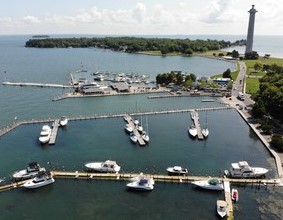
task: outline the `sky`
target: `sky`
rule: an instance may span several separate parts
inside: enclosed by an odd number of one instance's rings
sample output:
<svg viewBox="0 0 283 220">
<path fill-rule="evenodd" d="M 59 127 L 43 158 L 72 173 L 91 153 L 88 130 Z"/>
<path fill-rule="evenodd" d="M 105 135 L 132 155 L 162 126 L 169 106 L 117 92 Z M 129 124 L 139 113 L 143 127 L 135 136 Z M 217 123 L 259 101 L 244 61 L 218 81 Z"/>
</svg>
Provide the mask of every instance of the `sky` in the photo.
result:
<svg viewBox="0 0 283 220">
<path fill-rule="evenodd" d="M 0 4 L 0 35 L 35 34 L 80 34 L 113 35 L 195 35 L 199 34 L 208 35 L 246 35 L 247 31 L 249 15 L 248 11 L 254 3 L 257 12 L 256 14 L 255 35 L 283 35 L 283 0 L 138 0 L 78 0 L 3 0 Z"/>
</svg>

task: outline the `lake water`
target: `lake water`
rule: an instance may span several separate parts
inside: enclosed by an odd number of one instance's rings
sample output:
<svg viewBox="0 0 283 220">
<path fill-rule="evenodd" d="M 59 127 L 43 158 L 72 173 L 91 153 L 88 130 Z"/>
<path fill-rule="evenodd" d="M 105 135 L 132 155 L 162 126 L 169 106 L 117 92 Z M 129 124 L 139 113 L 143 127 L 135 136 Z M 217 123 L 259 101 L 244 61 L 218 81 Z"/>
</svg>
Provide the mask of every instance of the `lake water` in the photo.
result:
<svg viewBox="0 0 283 220">
<path fill-rule="evenodd" d="M 38 136 L 43 124 L 23 125 L 0 138 L 0 177 L 8 179 L 13 171 L 25 168 L 28 162 L 37 161 L 43 166 L 48 167 L 47 163 L 51 164 L 53 168 L 67 170 L 82 170 L 85 162 L 112 159 L 121 164 L 123 172 L 165 173 L 166 167 L 174 165 L 187 166 L 192 175 L 219 175 L 235 161 L 246 160 L 252 164 L 266 167 L 270 170 L 268 177 L 276 177 L 274 161 L 258 139 L 241 118 L 235 110 L 208 111 L 208 126 L 211 134 L 206 141 L 191 140 L 186 129 L 191 123 L 190 115 L 186 113 L 159 115 L 152 115 L 147 117 L 150 140 L 149 146 L 142 148 L 132 144 L 124 130 L 125 123 L 122 118 L 117 118 L 69 122 L 66 129 L 60 129 L 55 146 L 41 146 L 38 142 Z M 1 193 L 0 208 L 1 214 L 0 219 L 59 219 L 63 218 L 74 219 L 155 219 L 177 219 L 217 219 L 215 208 L 216 200 L 225 196 L 222 192 L 209 192 L 197 189 L 190 184 L 156 183 L 154 191 L 150 193 L 135 193 L 127 191 L 125 186 L 126 182 L 95 180 L 89 181 L 56 179 L 55 184 L 33 191 L 17 189 Z M 227 62 L 195 57 L 159 57 L 121 53 L 92 49 L 36 49 L 23 47 L 27 36 L 1 36 L 0 41 L 0 51 L 1 81 L 6 80 L 59 83 L 66 83 L 69 79 L 69 73 L 79 68 L 81 61 L 88 70 L 148 74 L 153 78 L 159 73 L 174 70 L 181 70 L 194 73 L 199 76 L 204 75 L 212 75 L 233 67 L 235 65 Z M 146 94 L 141 95 L 72 99 L 68 99 L 52 103 L 53 98 L 65 91 L 61 89 L 1 86 L 0 121 L 2 127 L 13 122 L 16 115 L 18 119 L 44 118 L 66 116 L 91 115 L 172 109 L 182 109 L 213 106 L 222 106 L 220 102 L 204 103 L 200 97 L 191 97 L 159 99 L 148 99 Z M 274 211 L 268 206 L 280 207 L 276 199 L 282 197 L 282 190 L 262 187 L 258 190 L 254 186 L 239 187 L 240 201 L 235 207 L 235 219 L 250 219 L 250 215 L 255 219 L 280 219 L 280 211 Z M 205 125 L 205 112 L 200 112 L 201 125 Z"/>
</svg>

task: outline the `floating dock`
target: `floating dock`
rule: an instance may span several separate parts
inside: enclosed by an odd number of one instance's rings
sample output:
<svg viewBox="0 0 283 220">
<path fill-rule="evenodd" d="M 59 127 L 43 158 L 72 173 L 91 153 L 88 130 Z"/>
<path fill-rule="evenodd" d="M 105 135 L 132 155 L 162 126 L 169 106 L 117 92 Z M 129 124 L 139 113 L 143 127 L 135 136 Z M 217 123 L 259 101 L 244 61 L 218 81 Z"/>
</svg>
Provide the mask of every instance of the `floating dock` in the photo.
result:
<svg viewBox="0 0 283 220">
<path fill-rule="evenodd" d="M 231 195 L 230 182 L 226 180 L 223 181 L 224 185 L 225 200 L 227 204 L 227 215 L 228 217 L 233 216 L 233 207 Z"/>
<path fill-rule="evenodd" d="M 136 128 L 136 127 L 133 122 L 132 117 L 129 115 L 125 115 L 124 117 L 125 121 L 129 124 L 129 126 L 133 128 L 133 131 L 135 135 L 137 138 L 138 142 L 140 146 L 145 146 L 146 144 L 141 135 Z"/>
<path fill-rule="evenodd" d="M 192 111 L 191 112 L 191 117 L 197 130 L 197 135 L 199 140 L 203 140 L 204 138 L 203 133 L 202 135 L 202 130 L 200 124 L 199 118 L 199 114 L 194 110 Z"/>
<path fill-rule="evenodd" d="M 59 121 L 60 123 L 60 121 L 61 120 L 57 119 L 53 122 L 52 126 L 51 137 L 50 135 L 49 145 L 53 145 L 55 144 L 58 131 L 58 129 L 60 125 Z"/>
</svg>

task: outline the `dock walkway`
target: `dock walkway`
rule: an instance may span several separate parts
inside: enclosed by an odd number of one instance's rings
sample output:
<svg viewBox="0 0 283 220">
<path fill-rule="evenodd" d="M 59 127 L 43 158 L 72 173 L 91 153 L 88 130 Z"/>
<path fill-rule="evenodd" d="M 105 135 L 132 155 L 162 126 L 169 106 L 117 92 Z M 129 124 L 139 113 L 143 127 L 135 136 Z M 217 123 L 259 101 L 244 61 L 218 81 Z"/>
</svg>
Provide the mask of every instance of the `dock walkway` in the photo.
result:
<svg viewBox="0 0 283 220">
<path fill-rule="evenodd" d="M 9 82 L 7 81 L 2 83 L 3 85 L 18 86 L 27 86 L 42 87 L 59 88 L 73 88 L 73 86 L 69 85 L 58 84 L 44 83 L 40 83 L 24 82 Z"/>
<path fill-rule="evenodd" d="M 49 145 L 53 145 L 55 144 L 58 131 L 59 125 L 60 125 L 60 121 L 61 120 L 57 119 L 53 122 L 52 127 L 51 136 L 49 141 Z"/>
<path fill-rule="evenodd" d="M 226 180 L 224 180 L 224 186 L 225 200 L 227 204 L 227 214 L 228 218 L 229 216 L 233 216 L 233 207 L 231 195 L 230 184 L 230 182 Z"/>
<path fill-rule="evenodd" d="M 199 118 L 199 114 L 194 110 L 195 111 L 191 111 L 191 117 L 197 130 L 197 135 L 199 140 L 203 140 L 204 138 L 203 133 L 202 135 L 202 130 L 200 124 Z"/>
</svg>

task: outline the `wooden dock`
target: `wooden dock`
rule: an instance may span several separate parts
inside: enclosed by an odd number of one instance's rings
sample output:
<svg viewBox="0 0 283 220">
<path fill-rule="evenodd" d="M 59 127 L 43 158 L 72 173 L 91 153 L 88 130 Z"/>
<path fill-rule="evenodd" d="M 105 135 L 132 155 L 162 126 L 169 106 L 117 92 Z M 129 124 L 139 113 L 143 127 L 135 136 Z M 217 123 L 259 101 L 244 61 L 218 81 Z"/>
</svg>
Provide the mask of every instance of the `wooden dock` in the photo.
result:
<svg viewBox="0 0 283 220">
<path fill-rule="evenodd" d="M 57 134 L 60 123 L 58 122 L 61 120 L 57 119 L 53 122 L 52 127 L 51 136 L 49 141 L 49 145 L 54 145 L 56 141 Z"/>
<path fill-rule="evenodd" d="M 203 140 L 204 138 L 203 133 L 202 135 L 202 130 L 200 124 L 199 118 L 199 114 L 194 110 L 192 111 L 191 112 L 191 117 L 197 130 L 197 135 L 199 140 Z"/>
<path fill-rule="evenodd" d="M 227 204 L 227 215 L 228 217 L 233 216 L 233 207 L 231 195 L 230 182 L 226 180 L 224 180 L 224 186 L 225 200 Z"/>
<path fill-rule="evenodd" d="M 124 117 L 125 121 L 129 124 L 129 126 L 133 128 L 133 131 L 135 135 L 137 138 L 138 142 L 140 146 L 145 146 L 146 144 L 138 130 L 137 131 L 135 124 L 134 126 L 133 120 L 131 116 L 126 114 Z"/>
<path fill-rule="evenodd" d="M 74 87 L 70 85 L 56 84 L 44 83 L 40 83 L 24 82 L 7 82 L 9 81 L 1 83 L 4 85 L 17 86 L 25 86 L 42 87 L 59 88 L 72 88 Z"/>
</svg>

